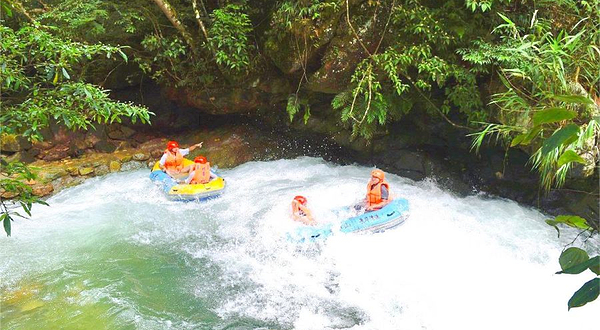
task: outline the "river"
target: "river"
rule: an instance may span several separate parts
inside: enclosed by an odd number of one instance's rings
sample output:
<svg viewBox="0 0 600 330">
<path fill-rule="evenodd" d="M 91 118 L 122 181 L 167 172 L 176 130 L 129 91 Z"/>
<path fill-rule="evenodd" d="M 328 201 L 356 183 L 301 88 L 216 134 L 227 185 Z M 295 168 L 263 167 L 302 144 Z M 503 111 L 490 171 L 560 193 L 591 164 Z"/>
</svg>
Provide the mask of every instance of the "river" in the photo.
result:
<svg viewBox="0 0 600 330">
<path fill-rule="evenodd" d="M 560 250 L 575 237 L 576 232 L 564 229 L 559 240 L 555 230 L 544 223 L 546 216 L 537 210 L 506 200 L 475 193 L 468 197 L 459 197 L 439 187 L 434 180 L 415 181 L 388 174 L 392 194 L 409 200 L 412 214 L 403 226 L 378 234 L 336 234 L 321 243 L 300 244 L 289 241 L 285 234 L 299 225 L 289 219 L 290 200 L 299 193 L 307 197 L 318 222 L 339 222 L 332 210 L 351 204 L 364 194 L 370 168 L 352 165 L 340 166 L 318 158 L 304 157 L 295 159 L 248 163 L 218 172 L 227 179 L 227 192 L 220 198 L 202 203 L 169 201 L 148 178 L 149 170 L 118 173 L 92 179 L 79 186 L 62 191 L 48 200 L 49 206 L 35 206 L 31 220 L 16 220 L 12 237 L 0 237 L 1 281 L 0 329 L 441 329 L 596 329 L 599 301 L 567 311 L 567 300 L 584 283 L 595 276 L 589 270 L 579 275 L 556 275 Z M 597 254 L 600 246 L 598 240 L 586 242 L 591 255 Z"/>
</svg>

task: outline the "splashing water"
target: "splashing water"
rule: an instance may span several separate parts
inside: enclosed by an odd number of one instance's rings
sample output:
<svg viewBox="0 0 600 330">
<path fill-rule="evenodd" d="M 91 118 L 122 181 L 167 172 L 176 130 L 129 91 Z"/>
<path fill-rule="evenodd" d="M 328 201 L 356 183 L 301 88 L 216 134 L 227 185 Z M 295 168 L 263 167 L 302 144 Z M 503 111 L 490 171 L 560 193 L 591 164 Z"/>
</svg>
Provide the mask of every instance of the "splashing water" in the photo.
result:
<svg viewBox="0 0 600 330">
<path fill-rule="evenodd" d="M 598 301 L 567 312 L 567 299 L 584 283 L 594 276 L 589 272 L 578 275 L 554 275 L 559 268 L 557 260 L 563 246 L 573 240 L 577 232 L 564 230 L 559 241 L 554 230 L 544 223 L 545 215 L 511 201 L 483 196 L 458 197 L 438 187 L 433 181 L 416 182 L 389 174 L 392 194 L 410 200 L 411 216 L 403 226 L 383 233 L 360 235 L 338 233 L 326 241 L 313 244 L 297 244 L 286 240 L 286 233 L 300 225 L 289 219 L 290 200 L 297 194 L 305 195 L 319 222 L 340 222 L 333 210 L 352 204 L 364 194 L 370 169 L 358 166 L 337 166 L 316 158 L 303 157 L 298 159 L 248 163 L 219 173 L 227 179 L 228 189 L 221 198 L 202 203 L 170 202 L 148 178 L 148 171 L 121 173 L 89 180 L 85 184 L 63 191 L 49 200 L 51 207 L 34 207 L 34 218 L 13 223 L 13 237 L 0 237 L 2 289 L 0 329 L 60 328 L 71 329 L 502 329 L 593 329 L 598 313 Z M 593 256 L 599 252 L 598 241 L 589 240 L 586 246 Z"/>
</svg>

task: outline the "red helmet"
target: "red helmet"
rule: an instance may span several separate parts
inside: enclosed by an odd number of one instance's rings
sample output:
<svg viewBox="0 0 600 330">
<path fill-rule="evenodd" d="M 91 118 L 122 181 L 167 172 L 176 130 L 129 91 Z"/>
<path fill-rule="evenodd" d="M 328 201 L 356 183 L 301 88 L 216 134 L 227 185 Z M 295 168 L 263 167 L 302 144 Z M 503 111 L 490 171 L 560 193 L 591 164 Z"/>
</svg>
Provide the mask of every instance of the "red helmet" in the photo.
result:
<svg viewBox="0 0 600 330">
<path fill-rule="evenodd" d="M 378 169 L 375 169 L 371 171 L 371 176 L 377 178 L 382 181 L 384 180 L 385 176 L 384 172 Z"/>
<path fill-rule="evenodd" d="M 307 199 L 303 196 L 295 196 L 294 199 L 295 200 L 299 202 L 300 204 L 305 205 L 306 205 L 307 201 Z"/>
<path fill-rule="evenodd" d="M 179 148 L 179 146 L 178 142 L 174 141 L 169 141 L 167 145 L 167 149 L 169 150 L 173 150 L 175 148 Z"/>
<path fill-rule="evenodd" d="M 206 164 L 207 162 L 207 161 L 206 157 L 202 156 L 198 156 L 196 157 L 195 157 L 194 161 L 195 163 Z"/>
</svg>

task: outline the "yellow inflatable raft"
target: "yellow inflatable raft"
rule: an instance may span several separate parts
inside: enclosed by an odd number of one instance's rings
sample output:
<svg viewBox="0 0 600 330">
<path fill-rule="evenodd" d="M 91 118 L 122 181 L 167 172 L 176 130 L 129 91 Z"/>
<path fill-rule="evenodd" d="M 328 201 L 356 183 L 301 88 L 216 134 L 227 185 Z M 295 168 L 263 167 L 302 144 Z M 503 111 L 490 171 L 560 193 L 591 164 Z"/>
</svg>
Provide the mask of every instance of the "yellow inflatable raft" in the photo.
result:
<svg viewBox="0 0 600 330">
<path fill-rule="evenodd" d="M 205 184 L 190 184 L 180 183 L 160 169 L 159 162 L 156 162 L 150 174 L 150 179 L 155 182 L 159 183 L 169 198 L 175 200 L 204 200 L 216 197 L 223 193 L 225 186 L 225 180 L 217 175 L 214 171 L 211 170 L 211 181 Z M 194 164 L 191 160 L 184 158 L 183 165 L 186 166 Z M 184 177 L 180 179 L 186 179 Z"/>
</svg>

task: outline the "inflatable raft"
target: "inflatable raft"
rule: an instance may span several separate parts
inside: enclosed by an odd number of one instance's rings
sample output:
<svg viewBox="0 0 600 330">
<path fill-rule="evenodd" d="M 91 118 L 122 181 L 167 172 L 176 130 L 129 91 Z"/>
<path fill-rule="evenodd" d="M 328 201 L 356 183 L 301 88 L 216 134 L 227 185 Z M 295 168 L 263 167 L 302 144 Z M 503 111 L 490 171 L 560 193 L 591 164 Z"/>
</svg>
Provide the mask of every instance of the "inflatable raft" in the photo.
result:
<svg viewBox="0 0 600 330">
<path fill-rule="evenodd" d="M 160 169 L 159 162 L 156 162 L 150 174 L 150 179 L 159 184 L 169 199 L 176 200 L 205 200 L 219 196 L 224 191 L 225 185 L 225 180 L 217 175 L 214 171 L 211 170 L 211 181 L 205 184 L 180 184 L 174 179 Z M 193 162 L 184 158 L 183 166 L 187 166 L 193 164 Z"/>
<path fill-rule="evenodd" d="M 339 231 L 345 233 L 357 233 L 368 232 L 373 233 L 382 232 L 389 229 L 394 228 L 404 223 L 409 215 L 409 205 L 407 199 L 393 199 L 389 204 L 377 211 L 367 212 L 345 220 L 339 225 Z M 291 239 L 298 242 L 313 241 L 323 239 L 333 234 L 335 227 L 331 224 L 313 227 L 309 226 L 304 226 L 300 227 L 296 230 L 295 235 L 290 235 Z"/>
</svg>

